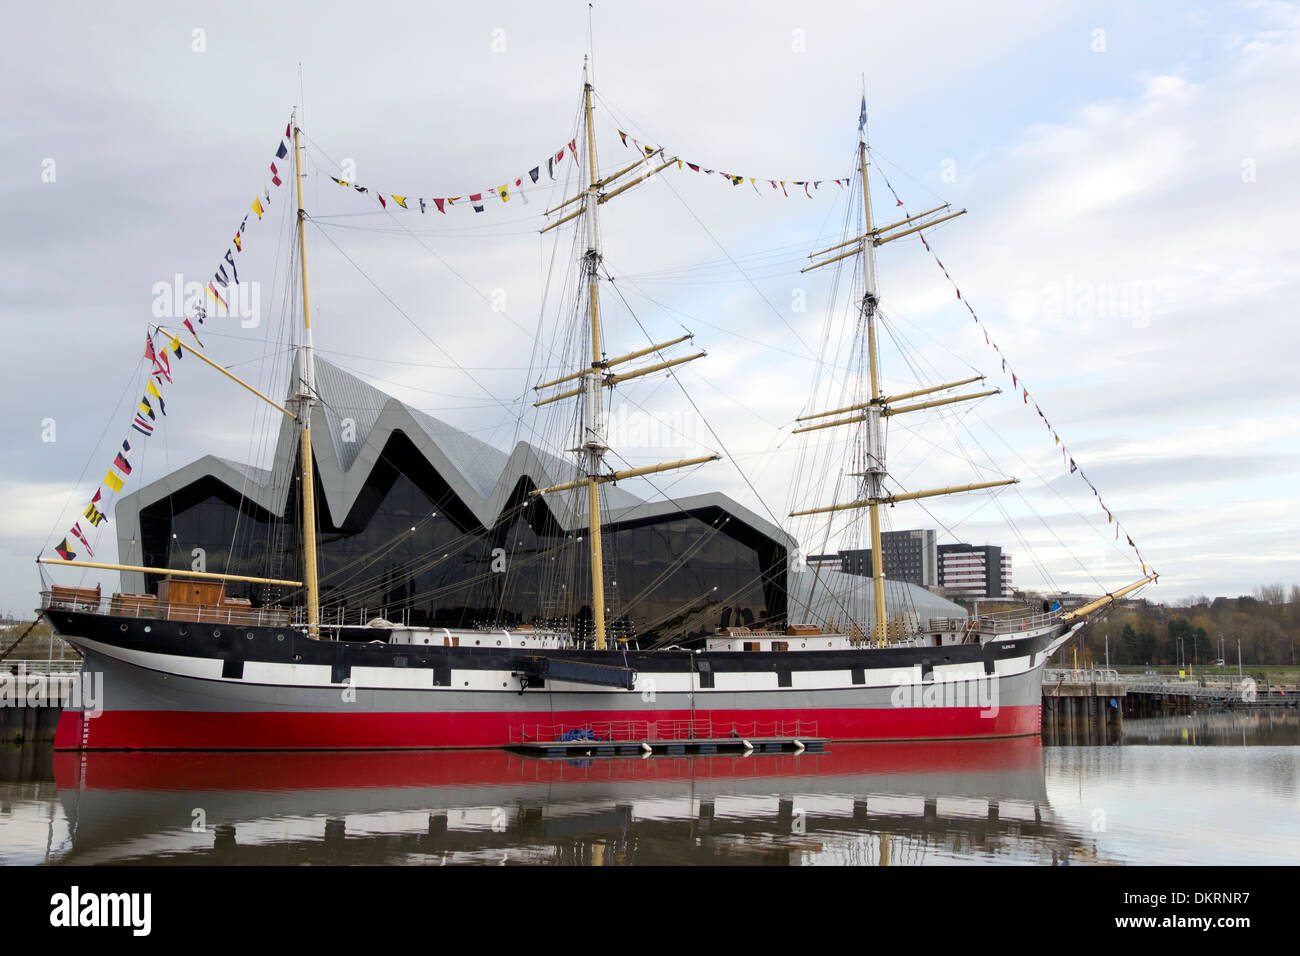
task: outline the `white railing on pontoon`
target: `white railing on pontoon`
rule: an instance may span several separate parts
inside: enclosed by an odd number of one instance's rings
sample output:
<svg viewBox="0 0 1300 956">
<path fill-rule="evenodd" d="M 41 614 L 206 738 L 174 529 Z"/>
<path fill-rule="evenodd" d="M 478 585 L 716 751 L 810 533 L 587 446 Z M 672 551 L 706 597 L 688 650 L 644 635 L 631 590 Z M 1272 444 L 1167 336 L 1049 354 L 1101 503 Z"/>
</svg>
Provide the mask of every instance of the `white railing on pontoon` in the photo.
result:
<svg viewBox="0 0 1300 956">
<path fill-rule="evenodd" d="M 0 674 L 14 674 L 20 672 L 30 674 L 74 674 L 81 671 L 82 663 L 80 659 L 53 660 L 39 659 L 12 658 L 0 661 Z"/>
<path fill-rule="evenodd" d="M 1120 677 L 1117 670 L 1106 668 L 1081 668 L 1077 669 L 1063 668 L 1054 668 L 1044 670 L 1044 683 L 1119 683 Z"/>
<path fill-rule="evenodd" d="M 510 731 L 510 743 L 552 742 L 573 731 L 584 731 L 596 738 L 591 742 L 613 742 L 630 743 L 651 740 L 685 740 L 739 738 L 749 739 L 817 737 L 818 722 L 795 719 L 790 721 L 714 721 L 707 717 L 681 720 L 637 721 L 593 721 L 578 725 L 542 723 L 512 727 Z"/>
</svg>

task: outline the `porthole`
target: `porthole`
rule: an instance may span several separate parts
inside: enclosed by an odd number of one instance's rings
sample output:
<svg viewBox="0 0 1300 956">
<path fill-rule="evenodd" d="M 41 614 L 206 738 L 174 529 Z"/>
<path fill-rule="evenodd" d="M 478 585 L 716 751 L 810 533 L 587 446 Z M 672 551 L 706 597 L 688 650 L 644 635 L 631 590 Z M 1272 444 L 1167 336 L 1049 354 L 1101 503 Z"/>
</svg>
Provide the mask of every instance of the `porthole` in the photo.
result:
<svg viewBox="0 0 1300 956">
<path fill-rule="evenodd" d="M 185 637 L 188 633 L 188 629 L 184 627 L 180 627 L 177 634 L 181 637 Z"/>
<path fill-rule="evenodd" d="M 152 629 L 150 625 L 145 625 L 143 629 L 145 633 L 150 633 Z"/>
<path fill-rule="evenodd" d="M 283 642 L 284 638 L 284 634 L 278 634 L 277 637 L 277 641 L 282 642 Z M 250 636 L 251 638 L 251 633 Z"/>
<path fill-rule="evenodd" d="M 253 640 L 255 635 L 251 632 L 246 632 L 245 636 L 247 640 Z"/>
<path fill-rule="evenodd" d="M 478 640 L 475 640 L 475 645 L 478 646 L 482 643 Z"/>
<path fill-rule="evenodd" d="M 496 643 L 497 647 L 501 645 L 501 641 L 497 639 Z"/>
<path fill-rule="evenodd" d="M 801 649 L 805 649 L 807 646 L 806 642 L 801 642 Z"/>
<path fill-rule="evenodd" d="M 220 637 L 221 633 L 220 629 L 214 629 L 211 635 L 215 638 Z"/>
<path fill-rule="evenodd" d="M 120 629 L 122 632 L 126 632 L 128 629 L 128 625 L 124 623 L 119 625 Z"/>
<path fill-rule="evenodd" d="M 470 682 L 466 681 L 464 682 L 464 686 L 468 687 Z"/>
</svg>

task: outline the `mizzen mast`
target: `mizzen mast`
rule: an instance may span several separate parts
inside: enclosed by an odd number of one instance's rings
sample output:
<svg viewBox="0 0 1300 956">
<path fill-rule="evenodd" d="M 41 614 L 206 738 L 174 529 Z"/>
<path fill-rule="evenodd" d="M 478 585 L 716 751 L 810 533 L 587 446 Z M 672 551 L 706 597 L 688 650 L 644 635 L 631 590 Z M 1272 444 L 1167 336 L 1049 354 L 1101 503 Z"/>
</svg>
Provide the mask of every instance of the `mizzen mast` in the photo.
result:
<svg viewBox="0 0 1300 956">
<path fill-rule="evenodd" d="M 542 229 L 543 233 L 583 214 L 586 220 L 587 245 L 581 261 L 586 279 L 590 330 L 591 362 L 589 368 L 534 386 L 539 391 L 581 378 L 581 385 L 536 401 L 537 407 L 580 395 L 584 405 L 582 440 L 576 451 L 582 456 L 586 474 L 580 479 L 533 491 L 534 496 L 586 487 L 587 495 L 589 558 L 591 576 L 594 647 L 601 650 L 607 649 L 603 548 L 600 505 L 600 486 L 605 483 L 699 464 L 719 458 L 713 455 L 608 473 L 604 471 L 604 458 L 609 449 L 606 438 L 606 416 L 603 389 L 631 379 L 661 371 L 704 356 L 703 352 L 612 375 L 607 369 L 690 339 L 688 335 L 609 359 L 604 357 L 600 320 L 599 274 L 602 259 L 598 212 L 599 206 L 676 162 L 671 159 L 605 193 L 605 188 L 657 158 L 663 160 L 662 150 L 649 150 L 646 156 L 603 179 L 598 176 L 592 115 L 592 88 L 584 61 L 584 117 L 587 152 L 587 186 L 582 192 L 551 209 L 552 213 L 581 199 L 582 206 Z"/>
</svg>

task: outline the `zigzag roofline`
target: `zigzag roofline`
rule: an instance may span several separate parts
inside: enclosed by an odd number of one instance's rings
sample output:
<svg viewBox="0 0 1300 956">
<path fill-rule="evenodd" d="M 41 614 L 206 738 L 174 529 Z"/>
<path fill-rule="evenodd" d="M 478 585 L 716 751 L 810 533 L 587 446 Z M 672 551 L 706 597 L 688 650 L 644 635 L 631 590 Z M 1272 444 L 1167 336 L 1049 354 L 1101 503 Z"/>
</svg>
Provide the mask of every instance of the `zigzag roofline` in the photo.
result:
<svg viewBox="0 0 1300 956">
<path fill-rule="evenodd" d="M 541 487 L 572 479 L 577 468 L 525 441 L 519 441 L 509 455 L 435 418 L 419 412 L 327 362 L 317 360 L 320 401 L 313 407 L 312 424 L 319 494 L 332 516 L 348 515 L 394 434 L 404 434 L 484 528 L 496 526 L 522 479 Z M 286 418 L 280 426 L 272 471 L 206 455 L 118 500 L 115 510 L 122 563 L 143 564 L 142 544 L 138 533 L 140 511 L 206 477 L 214 478 L 272 514 L 284 514 L 290 483 L 287 478 L 298 449 L 297 426 Z M 620 488 L 608 489 L 609 524 L 673 516 L 705 509 L 719 509 L 791 551 L 797 544 L 786 532 L 720 492 L 705 493 L 671 500 L 646 501 Z M 585 494 L 546 500 L 557 524 L 570 531 L 587 527 Z M 348 404 L 359 399 L 383 402 L 355 442 L 346 441 L 338 408 L 369 408 Z M 487 488 L 492 470 L 497 475 Z"/>
</svg>

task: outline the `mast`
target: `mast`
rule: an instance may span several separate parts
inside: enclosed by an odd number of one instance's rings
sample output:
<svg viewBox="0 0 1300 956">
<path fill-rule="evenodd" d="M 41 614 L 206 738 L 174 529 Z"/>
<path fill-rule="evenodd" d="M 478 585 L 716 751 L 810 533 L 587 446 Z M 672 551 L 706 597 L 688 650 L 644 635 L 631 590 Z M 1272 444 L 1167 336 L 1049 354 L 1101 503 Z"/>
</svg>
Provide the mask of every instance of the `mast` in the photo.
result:
<svg viewBox="0 0 1300 956">
<path fill-rule="evenodd" d="M 873 635 L 877 645 L 884 644 L 887 633 L 887 619 L 884 590 L 883 555 L 878 499 L 881 495 L 883 479 L 886 475 L 882 424 L 876 331 L 876 282 L 873 244 L 868 243 L 863 246 L 863 268 L 864 290 L 862 313 L 867 327 L 871 402 L 866 410 L 867 458 L 861 480 L 862 497 L 870 501 L 869 518 L 871 536 L 874 622 Z M 865 234 L 870 235 L 872 231 L 871 210 L 866 155 L 866 104 L 864 91 L 859 134 L 859 161 L 864 210 Z"/>
<path fill-rule="evenodd" d="M 298 354 L 298 393 L 296 397 L 300 429 L 300 448 L 302 523 L 304 550 L 303 576 L 307 594 L 307 619 L 309 636 L 319 638 L 319 591 L 316 544 L 316 517 L 313 462 L 310 428 L 315 389 L 314 363 L 305 242 L 305 211 L 303 207 L 303 176 L 301 158 L 301 130 L 296 124 L 296 108 L 292 116 L 297 204 L 297 233 L 301 275 L 304 328 L 304 338 Z"/>
<path fill-rule="evenodd" d="M 609 372 L 610 368 L 663 350 L 693 338 L 689 334 L 608 359 L 604 358 L 600 322 L 599 271 L 602 258 L 598 206 L 649 179 L 678 160 L 664 160 L 662 149 L 649 148 L 636 162 L 600 179 L 596 158 L 592 105 L 593 87 L 588 77 L 588 63 L 584 56 L 583 83 L 583 105 L 587 153 L 586 188 L 547 211 L 547 216 L 581 199 L 581 207 L 542 228 L 542 234 L 582 215 L 586 219 L 587 243 L 581 262 L 586 278 L 590 326 L 591 362 L 586 368 L 534 386 L 536 392 L 581 378 L 581 385 L 536 401 L 535 408 L 565 399 L 578 398 L 584 403 L 582 441 L 576 450 L 582 458 L 584 477 L 531 492 L 536 496 L 587 487 L 588 545 L 591 578 L 594 648 L 607 650 L 606 606 L 604 584 L 600 486 L 605 483 L 701 464 L 719 458 L 712 455 L 606 473 L 603 462 L 608 451 L 606 417 L 603 390 L 619 383 L 664 370 L 704 357 L 704 351 L 616 374 Z M 602 191 L 657 158 L 662 162 L 606 192 Z"/>
<path fill-rule="evenodd" d="M 845 425 L 864 425 L 866 433 L 863 470 L 854 474 L 859 478 L 859 496 L 851 502 L 790 512 L 790 517 L 832 513 L 859 508 L 868 508 L 871 540 L 873 595 L 873 642 L 878 645 L 886 643 L 888 618 L 885 600 L 880 507 L 902 501 L 965 492 L 1015 483 L 1014 478 L 898 494 L 886 494 L 883 481 L 888 474 L 885 463 L 883 424 L 891 416 L 997 394 L 997 389 L 940 398 L 901 406 L 895 403 L 981 381 L 981 376 L 886 396 L 881 391 L 877 331 L 878 302 L 874 254 L 875 247 L 962 215 L 965 209 L 936 217 L 950 207 L 941 206 L 878 228 L 873 226 L 867 164 L 866 100 L 864 91 L 859 126 L 859 161 L 865 229 L 859 236 L 810 254 L 811 264 L 800 271 L 806 273 L 861 253 L 864 291 L 859 317 L 867 332 L 870 398 L 864 402 L 800 416 L 800 422 L 849 413 L 855 414 L 794 429 L 794 434 Z"/>
<path fill-rule="evenodd" d="M 600 474 L 607 446 L 605 442 L 606 426 L 603 399 L 603 377 L 599 309 L 599 266 L 601 258 L 598 213 L 599 189 L 592 118 L 592 86 L 589 80 L 587 63 L 584 56 L 584 105 L 588 166 L 588 185 L 584 200 L 588 240 L 584 260 L 587 277 L 591 342 L 591 367 L 583 377 L 586 411 L 585 441 L 581 445 L 586 457 L 587 466 L 589 545 L 595 649 L 606 649 L 605 604 L 603 573 L 603 549 L 600 509 L 599 483 L 594 479 Z"/>
</svg>

